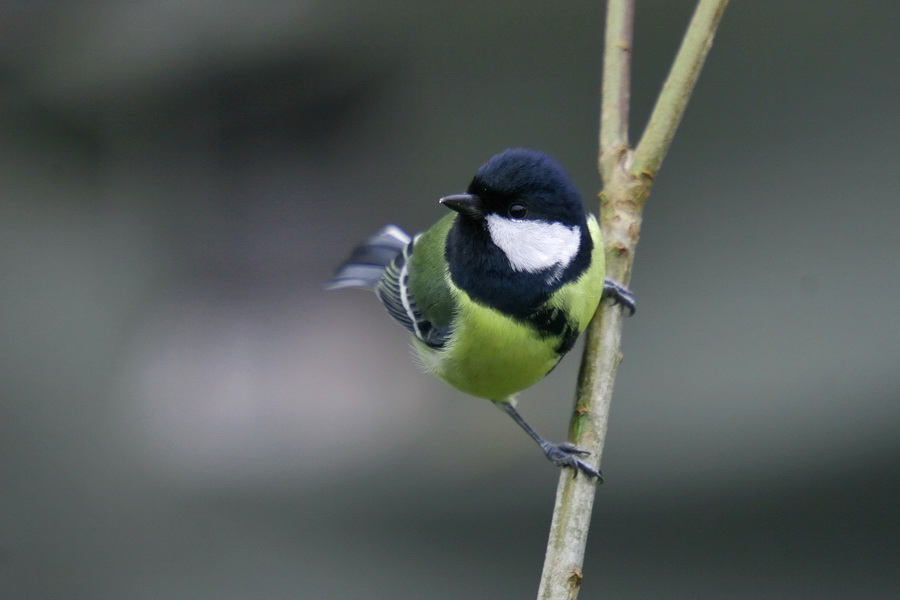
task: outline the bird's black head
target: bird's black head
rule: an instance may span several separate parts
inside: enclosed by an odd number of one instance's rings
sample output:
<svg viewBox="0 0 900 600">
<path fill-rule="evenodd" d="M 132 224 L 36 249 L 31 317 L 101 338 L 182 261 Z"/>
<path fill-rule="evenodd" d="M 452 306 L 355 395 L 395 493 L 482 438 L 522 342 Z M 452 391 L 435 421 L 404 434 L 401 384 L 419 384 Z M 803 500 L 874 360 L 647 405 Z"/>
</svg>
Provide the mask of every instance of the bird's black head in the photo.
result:
<svg viewBox="0 0 900 600">
<path fill-rule="evenodd" d="M 555 290 L 566 283 L 577 279 L 590 265 L 593 246 L 580 196 L 563 168 L 547 154 L 535 150 L 509 149 L 493 157 L 478 170 L 466 193 L 442 198 L 441 203 L 460 214 L 448 234 L 445 250 L 453 282 L 474 299 L 515 317 L 531 321 L 541 330 L 554 335 L 561 335 L 566 321 L 557 319 L 552 323 L 542 316 L 541 308 Z"/>
<path fill-rule="evenodd" d="M 581 198 L 564 169 L 550 156 L 540 151 L 518 148 L 505 150 L 488 160 L 477 172 L 466 193 L 443 198 L 442 203 L 465 217 L 479 219 L 491 214 L 511 219 L 559 222 L 570 226 L 584 223 L 584 211 Z"/>
</svg>

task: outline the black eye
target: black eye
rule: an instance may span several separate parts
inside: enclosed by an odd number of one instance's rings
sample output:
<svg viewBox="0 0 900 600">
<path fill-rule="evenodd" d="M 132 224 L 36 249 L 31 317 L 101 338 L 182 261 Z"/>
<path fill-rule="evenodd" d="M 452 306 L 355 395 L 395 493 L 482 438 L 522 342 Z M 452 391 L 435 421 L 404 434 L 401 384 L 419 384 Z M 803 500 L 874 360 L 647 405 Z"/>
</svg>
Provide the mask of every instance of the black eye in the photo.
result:
<svg viewBox="0 0 900 600">
<path fill-rule="evenodd" d="M 508 215 L 513 218 L 520 219 L 525 218 L 528 214 L 528 208 L 524 204 L 516 202 L 511 204 L 508 209 Z"/>
</svg>

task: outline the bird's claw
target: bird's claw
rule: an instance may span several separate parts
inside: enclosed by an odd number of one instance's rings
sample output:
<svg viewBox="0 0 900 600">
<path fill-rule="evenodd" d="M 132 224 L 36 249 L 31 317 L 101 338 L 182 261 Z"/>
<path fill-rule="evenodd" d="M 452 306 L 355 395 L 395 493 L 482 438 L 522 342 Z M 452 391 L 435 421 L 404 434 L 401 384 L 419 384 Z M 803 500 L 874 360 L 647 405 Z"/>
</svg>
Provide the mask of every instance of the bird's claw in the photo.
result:
<svg viewBox="0 0 900 600">
<path fill-rule="evenodd" d="M 601 299 L 610 298 L 613 300 L 613 305 L 619 305 L 629 311 L 629 316 L 633 316 L 636 310 L 636 303 L 634 295 L 630 290 L 623 285 L 609 279 L 605 279 Z"/>
<path fill-rule="evenodd" d="M 596 478 L 598 483 L 603 483 L 603 478 L 600 472 L 585 461 L 580 459 L 579 456 L 587 456 L 591 453 L 581 449 L 568 442 L 558 444 L 551 444 L 549 443 L 542 447 L 547 457 L 551 462 L 560 467 L 571 467 L 573 470 L 573 477 L 577 477 L 579 471 Z"/>
</svg>

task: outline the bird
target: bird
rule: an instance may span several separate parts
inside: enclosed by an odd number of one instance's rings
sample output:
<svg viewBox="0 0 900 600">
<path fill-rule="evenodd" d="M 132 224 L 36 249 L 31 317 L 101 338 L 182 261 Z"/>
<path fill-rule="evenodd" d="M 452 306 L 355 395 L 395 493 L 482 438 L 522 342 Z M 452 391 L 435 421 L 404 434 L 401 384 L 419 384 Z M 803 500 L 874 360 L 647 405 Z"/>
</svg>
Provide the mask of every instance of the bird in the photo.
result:
<svg viewBox="0 0 900 600">
<path fill-rule="evenodd" d="M 517 394 L 545 377 L 571 349 L 605 296 L 634 314 L 634 295 L 623 285 L 605 278 L 604 249 L 600 227 L 594 215 L 586 214 L 580 195 L 563 167 L 549 155 L 539 150 L 511 148 L 494 155 L 477 170 L 465 193 L 443 196 L 438 202 L 451 211 L 422 233 L 412 236 L 395 224 L 386 225 L 360 244 L 337 270 L 328 288 L 372 288 L 391 317 L 411 334 L 415 357 L 424 369 L 466 394 L 492 401 L 533 439 L 552 463 L 584 473 L 602 483 L 602 473 L 583 458 L 591 454 L 569 442 L 553 443 L 540 436 L 517 411 Z"/>
</svg>

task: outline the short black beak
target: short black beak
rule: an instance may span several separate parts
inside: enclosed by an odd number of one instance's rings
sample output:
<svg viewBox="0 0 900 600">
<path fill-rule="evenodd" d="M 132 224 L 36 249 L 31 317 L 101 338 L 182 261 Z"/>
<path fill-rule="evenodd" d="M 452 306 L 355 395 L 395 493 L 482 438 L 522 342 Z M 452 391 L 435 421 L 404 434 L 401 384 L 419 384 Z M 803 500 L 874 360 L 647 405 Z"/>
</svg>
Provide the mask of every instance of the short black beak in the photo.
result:
<svg viewBox="0 0 900 600">
<path fill-rule="evenodd" d="M 484 204 L 479 196 L 471 194 L 456 194 L 441 198 L 439 202 L 448 208 L 464 215 L 476 218 L 484 217 Z"/>
</svg>

